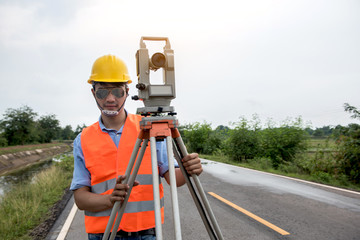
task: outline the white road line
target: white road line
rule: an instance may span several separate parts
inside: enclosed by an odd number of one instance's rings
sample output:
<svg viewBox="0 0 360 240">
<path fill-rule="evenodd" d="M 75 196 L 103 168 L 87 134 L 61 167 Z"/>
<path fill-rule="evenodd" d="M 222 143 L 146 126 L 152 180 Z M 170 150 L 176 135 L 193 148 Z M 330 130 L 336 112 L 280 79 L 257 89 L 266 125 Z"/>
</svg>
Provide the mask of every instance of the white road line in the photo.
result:
<svg viewBox="0 0 360 240">
<path fill-rule="evenodd" d="M 296 181 L 310 184 L 327 188 L 344 192 L 360 195 L 360 192 L 352 191 L 353 190 L 344 189 L 327 185 L 322 184 L 308 181 L 300 179 L 290 177 L 276 174 L 265 172 L 248 168 L 246 168 L 229 164 L 224 163 L 210 160 L 204 159 L 202 160 L 204 160 L 226 165 L 240 168 L 253 171 L 262 173 L 270 175 L 279 177 Z"/>
<path fill-rule="evenodd" d="M 67 234 L 73 220 L 77 210 L 77 207 L 75 203 L 74 204 L 64 224 L 56 240 L 64 240 Z"/>
</svg>

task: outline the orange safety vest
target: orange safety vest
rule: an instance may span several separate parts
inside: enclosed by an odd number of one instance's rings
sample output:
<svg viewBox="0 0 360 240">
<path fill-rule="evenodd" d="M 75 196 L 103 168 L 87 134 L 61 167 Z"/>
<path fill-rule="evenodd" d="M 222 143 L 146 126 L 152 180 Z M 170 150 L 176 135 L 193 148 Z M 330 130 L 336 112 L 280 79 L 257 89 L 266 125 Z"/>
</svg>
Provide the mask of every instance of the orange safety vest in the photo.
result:
<svg viewBox="0 0 360 240">
<path fill-rule="evenodd" d="M 84 154 L 85 164 L 91 175 L 91 192 L 99 194 L 111 194 L 115 185 L 116 179 L 119 175 L 124 175 L 140 130 L 139 123 L 141 116 L 128 114 L 121 137 L 118 149 L 109 135 L 110 134 L 102 132 L 98 122 L 84 129 L 81 134 L 81 146 Z M 128 232 L 135 232 L 148 229 L 155 227 L 155 217 L 152 178 L 151 157 L 150 146 L 146 150 L 136 178 L 140 183 L 138 186 L 133 187 L 118 230 L 122 230 Z M 85 227 L 87 233 L 102 233 L 105 231 L 112 208 L 101 212 L 95 212 L 85 211 Z M 160 180 L 160 192 L 162 223 L 164 220 L 164 200 L 163 187 Z"/>
</svg>

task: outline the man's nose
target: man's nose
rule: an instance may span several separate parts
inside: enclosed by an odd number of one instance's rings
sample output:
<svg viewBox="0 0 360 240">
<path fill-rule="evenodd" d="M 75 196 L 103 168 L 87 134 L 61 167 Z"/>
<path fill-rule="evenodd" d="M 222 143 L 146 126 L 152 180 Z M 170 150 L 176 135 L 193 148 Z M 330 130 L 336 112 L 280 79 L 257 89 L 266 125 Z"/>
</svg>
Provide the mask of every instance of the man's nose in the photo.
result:
<svg viewBox="0 0 360 240">
<path fill-rule="evenodd" d="M 111 102 L 115 101 L 116 98 L 110 91 L 106 98 L 106 101 L 110 101 Z"/>
</svg>

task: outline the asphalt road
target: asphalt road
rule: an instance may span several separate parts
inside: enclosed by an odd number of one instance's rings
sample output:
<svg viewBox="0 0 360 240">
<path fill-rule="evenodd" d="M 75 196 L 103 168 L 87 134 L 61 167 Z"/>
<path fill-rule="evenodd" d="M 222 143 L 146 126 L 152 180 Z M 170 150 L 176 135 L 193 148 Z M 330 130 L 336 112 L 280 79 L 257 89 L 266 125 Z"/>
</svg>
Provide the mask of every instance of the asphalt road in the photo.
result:
<svg viewBox="0 0 360 240">
<path fill-rule="evenodd" d="M 356 192 L 346 191 L 294 180 L 256 171 L 203 160 L 204 172 L 199 178 L 212 208 L 225 239 L 253 239 L 301 239 L 308 240 L 337 239 L 341 240 L 352 239 L 360 239 L 360 194 Z M 182 234 L 182 239 L 209 239 L 207 232 L 186 186 L 178 188 L 178 192 Z M 171 213 L 170 189 L 165 182 L 165 222 L 163 226 L 164 239 L 174 239 L 173 224 Z M 65 239 L 71 240 L 86 239 L 86 235 L 83 228 L 83 212 L 77 211 Z M 56 239 L 72 206 L 71 200 L 64 212 L 48 236 L 47 240 Z M 212 192 L 232 203 L 233 207 L 207 193 Z"/>
</svg>

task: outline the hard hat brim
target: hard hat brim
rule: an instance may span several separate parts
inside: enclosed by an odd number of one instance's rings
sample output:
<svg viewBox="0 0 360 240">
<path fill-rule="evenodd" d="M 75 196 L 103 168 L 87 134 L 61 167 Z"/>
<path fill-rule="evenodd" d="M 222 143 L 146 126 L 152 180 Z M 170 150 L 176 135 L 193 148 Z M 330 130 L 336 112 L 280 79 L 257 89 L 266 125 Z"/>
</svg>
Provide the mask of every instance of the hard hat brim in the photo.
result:
<svg viewBox="0 0 360 240">
<path fill-rule="evenodd" d="M 114 82 L 125 82 L 129 84 L 133 82 L 132 81 L 131 79 L 125 80 L 121 81 L 123 80 L 115 79 L 89 79 L 87 82 L 90 84 L 92 84 L 93 81 L 100 82 L 109 82 L 107 83 Z"/>
</svg>

